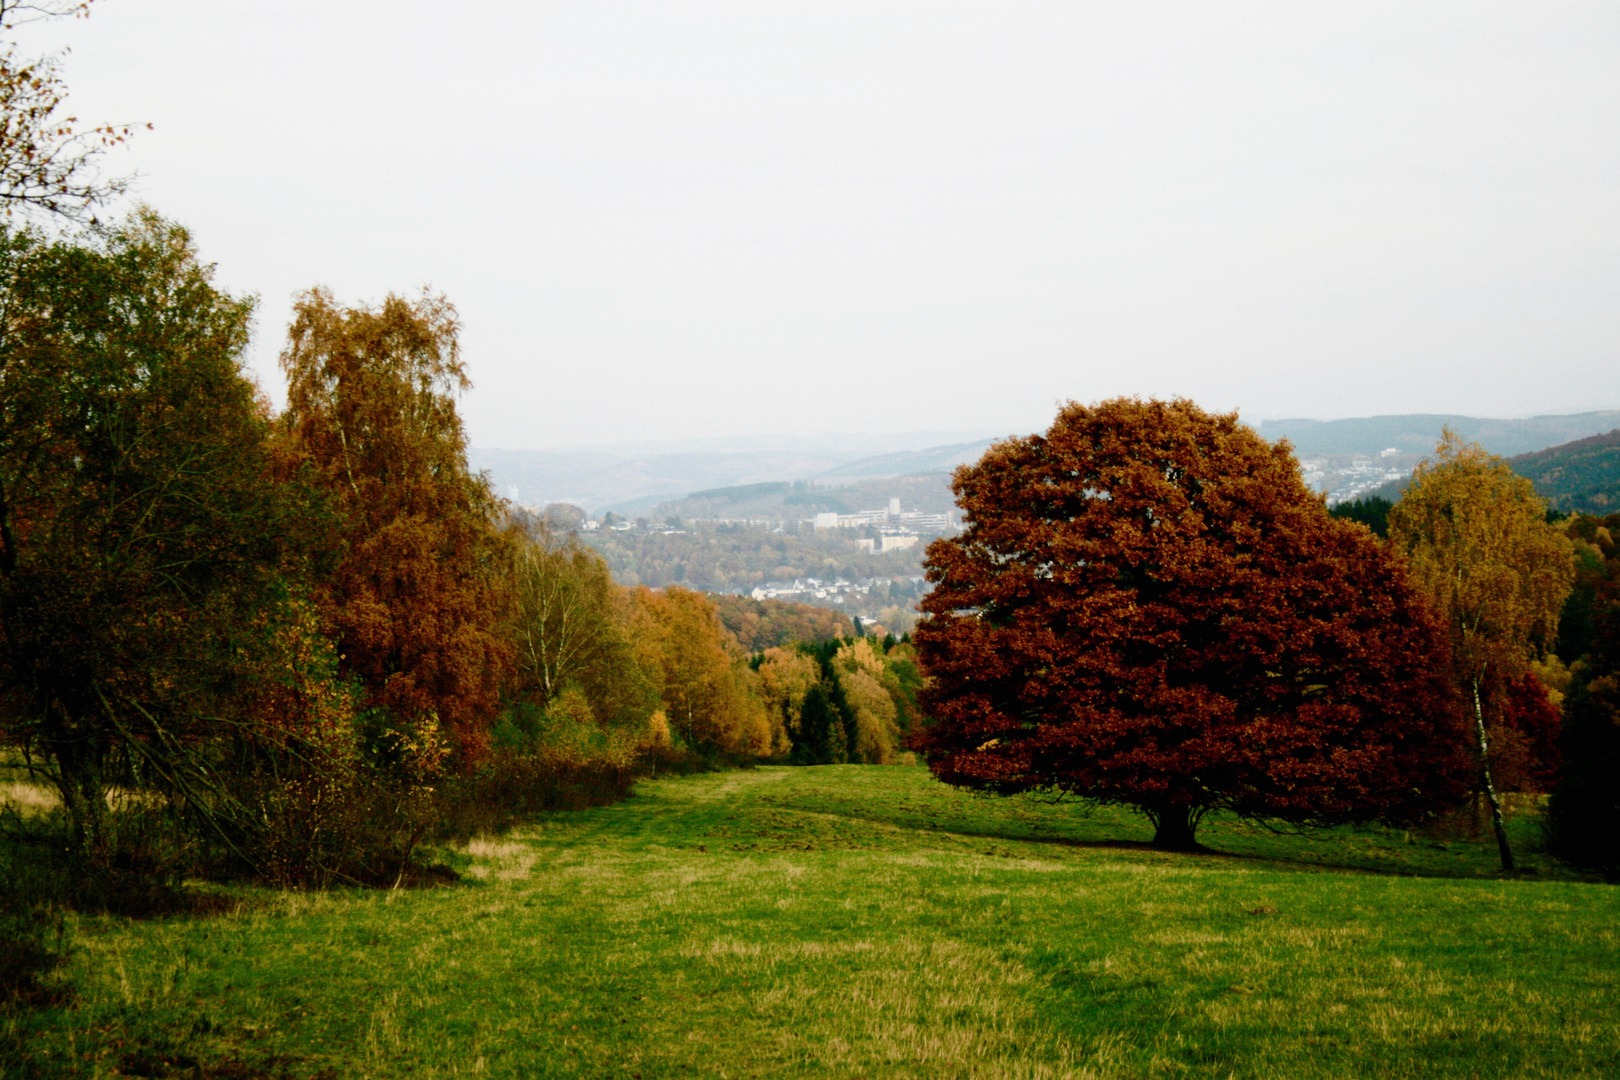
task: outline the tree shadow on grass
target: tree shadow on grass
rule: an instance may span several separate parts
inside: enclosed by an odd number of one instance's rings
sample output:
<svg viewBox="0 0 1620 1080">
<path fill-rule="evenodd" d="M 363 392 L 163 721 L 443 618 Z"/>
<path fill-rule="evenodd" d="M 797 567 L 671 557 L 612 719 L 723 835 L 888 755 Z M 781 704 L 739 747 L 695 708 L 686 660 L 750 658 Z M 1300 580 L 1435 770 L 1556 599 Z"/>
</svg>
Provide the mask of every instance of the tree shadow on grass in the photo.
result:
<svg viewBox="0 0 1620 1080">
<path fill-rule="evenodd" d="M 1372 865 L 1353 859 L 1335 859 L 1324 850 L 1324 857 L 1314 858 L 1282 852 L 1254 852 L 1232 851 L 1201 844 L 1190 850 L 1172 850 L 1155 847 L 1151 842 L 1114 838 L 1084 838 L 1044 835 L 956 823 L 950 825 L 906 823 L 878 814 L 845 811 L 831 815 L 900 828 L 915 832 L 1041 846 L 1150 855 L 1171 859 L 1180 857 L 1250 866 L 1263 865 L 1296 872 L 1315 873 L 1343 873 L 1391 877 L 1431 878 L 1450 880 L 1481 880 L 1480 868 L 1473 864 L 1451 867 L 1435 865 Z M 1351 842 L 1337 835 L 1313 835 L 1308 831 L 1273 831 L 1278 840 L 1341 846 Z M 1521 876 L 1538 877 L 1535 867 Z"/>
</svg>

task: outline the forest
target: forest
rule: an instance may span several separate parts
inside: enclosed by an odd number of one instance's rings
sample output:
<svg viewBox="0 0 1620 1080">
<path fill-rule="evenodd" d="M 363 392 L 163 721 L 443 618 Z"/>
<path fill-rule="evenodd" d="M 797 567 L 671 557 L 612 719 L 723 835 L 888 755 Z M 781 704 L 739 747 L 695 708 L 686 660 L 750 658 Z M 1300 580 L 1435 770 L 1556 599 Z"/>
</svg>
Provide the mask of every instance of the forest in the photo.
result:
<svg viewBox="0 0 1620 1080">
<path fill-rule="evenodd" d="M 1515 471 L 1533 481 L 1539 494 L 1548 501 L 1550 508 L 1563 513 L 1610 514 L 1620 503 L 1620 428 L 1607 434 L 1588 437 L 1536 452 L 1517 456 L 1510 460 Z"/>
<path fill-rule="evenodd" d="M 721 623 L 714 601 L 686 589 L 619 588 L 596 553 L 503 505 L 467 467 L 456 398 L 467 387 L 454 308 L 434 294 L 347 308 L 319 289 L 300 298 L 282 357 L 288 406 L 273 414 L 240 366 L 252 304 L 215 289 L 185 230 L 146 210 L 66 240 L 22 229 L 7 234 L 4 504 L 0 509 L 5 739 L 32 775 L 60 792 L 74 849 L 91 877 L 140 858 L 175 875 L 212 864 L 287 881 L 379 881 L 408 871 L 412 845 L 458 813 L 531 772 L 627 776 L 647 754 L 671 763 L 788 754 L 797 705 L 761 695 L 745 652 Z M 142 791 L 187 839 L 177 850 L 146 850 L 148 828 L 104 809 L 109 791 Z M 914 711 L 902 699 L 878 710 L 887 724 Z M 860 661 L 882 671 L 896 641 Z M 867 742 L 890 747 L 900 731 Z"/>
</svg>

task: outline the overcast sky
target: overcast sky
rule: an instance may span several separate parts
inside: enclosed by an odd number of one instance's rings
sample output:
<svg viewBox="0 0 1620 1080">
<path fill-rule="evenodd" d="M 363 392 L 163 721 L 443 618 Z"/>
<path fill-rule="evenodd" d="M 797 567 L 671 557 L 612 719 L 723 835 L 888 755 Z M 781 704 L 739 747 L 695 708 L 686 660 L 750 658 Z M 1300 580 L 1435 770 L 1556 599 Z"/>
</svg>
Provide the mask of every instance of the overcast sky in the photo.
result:
<svg viewBox="0 0 1620 1080">
<path fill-rule="evenodd" d="M 1610 2 L 984 2 L 426 2 L 415 0 L 100 0 L 91 19 L 34 29 L 26 47 L 72 44 L 65 71 L 81 119 L 153 122 L 110 167 L 140 172 L 139 195 L 191 228 L 223 286 L 262 297 L 255 365 L 270 390 L 292 295 L 319 282 L 350 303 L 430 285 L 459 306 L 474 389 L 462 403 L 476 445 L 516 448 L 681 436 L 1046 427 L 1058 400 L 1177 394 L 1257 419 L 1427 411 L 1502 416 L 1620 407 L 1620 6 Z"/>
</svg>

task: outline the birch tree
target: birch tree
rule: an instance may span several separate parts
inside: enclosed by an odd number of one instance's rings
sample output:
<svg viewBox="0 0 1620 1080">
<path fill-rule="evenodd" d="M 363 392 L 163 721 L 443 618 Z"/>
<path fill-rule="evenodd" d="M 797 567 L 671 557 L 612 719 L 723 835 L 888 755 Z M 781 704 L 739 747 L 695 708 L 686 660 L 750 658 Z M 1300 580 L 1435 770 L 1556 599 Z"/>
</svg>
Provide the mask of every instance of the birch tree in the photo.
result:
<svg viewBox="0 0 1620 1080">
<path fill-rule="evenodd" d="M 1432 458 L 1417 466 L 1411 486 L 1390 513 L 1390 540 L 1407 558 L 1414 575 L 1449 628 L 1455 678 L 1471 716 L 1479 789 L 1488 801 L 1503 870 L 1512 871 L 1515 865 L 1504 826 L 1500 797 L 1492 774 L 1490 729 L 1484 698 L 1489 680 L 1505 683 L 1521 677 L 1533 661 L 1545 656 L 1556 637 L 1559 615 L 1575 577 L 1570 540 L 1545 520 L 1545 507 L 1529 480 L 1514 474 L 1507 464 L 1447 429 Z"/>
<path fill-rule="evenodd" d="M 513 584 L 516 605 L 512 633 L 519 692 L 543 708 L 571 687 L 584 695 L 597 719 L 610 722 L 636 719 L 651 710 L 647 688 L 637 668 L 630 644 L 625 600 L 613 582 L 606 561 L 571 538 L 559 539 L 542 526 L 531 526 L 520 536 L 514 557 Z"/>
<path fill-rule="evenodd" d="M 378 308 L 341 306 L 322 288 L 298 296 L 281 363 L 288 379 L 288 405 L 279 422 L 286 473 L 322 491 L 334 512 L 339 536 L 335 565 L 319 584 L 317 601 L 338 642 L 345 670 L 365 687 L 365 705 L 384 711 L 401 735 L 447 730 L 469 765 L 483 753 L 511 660 L 505 623 L 510 613 L 508 537 L 497 528 L 500 506 L 482 477 L 469 472 L 465 437 L 454 399 L 470 385 L 459 354 L 457 313 L 445 298 L 424 293 L 413 301 L 390 295 Z"/>
</svg>

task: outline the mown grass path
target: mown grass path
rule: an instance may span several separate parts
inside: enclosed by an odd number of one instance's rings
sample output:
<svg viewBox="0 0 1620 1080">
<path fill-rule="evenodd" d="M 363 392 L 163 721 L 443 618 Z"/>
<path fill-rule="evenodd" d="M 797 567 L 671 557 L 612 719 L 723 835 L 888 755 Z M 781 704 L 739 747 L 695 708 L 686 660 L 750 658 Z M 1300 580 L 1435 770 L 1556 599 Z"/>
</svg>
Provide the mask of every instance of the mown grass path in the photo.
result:
<svg viewBox="0 0 1620 1080">
<path fill-rule="evenodd" d="M 466 849 L 461 886 L 413 893 L 247 894 L 235 915 L 162 921 L 78 920 L 77 1005 L 7 1020 L 15 1072 L 42 1076 L 387 1077 L 1617 1077 L 1620 1066 L 1620 891 L 1576 880 L 1494 880 L 1480 845 L 1407 843 L 1401 834 L 1339 832 L 1323 838 L 1278 837 L 1233 823 L 1208 826 L 1203 838 L 1234 855 L 1166 856 L 1129 844 L 1148 835 L 1132 818 L 1022 800 L 979 799 L 938 785 L 920 768 L 766 769 L 646 782 L 622 805 L 552 817 Z"/>
</svg>

